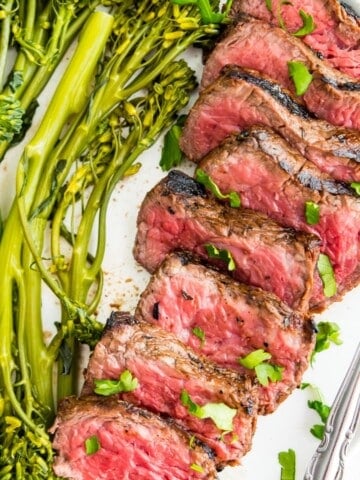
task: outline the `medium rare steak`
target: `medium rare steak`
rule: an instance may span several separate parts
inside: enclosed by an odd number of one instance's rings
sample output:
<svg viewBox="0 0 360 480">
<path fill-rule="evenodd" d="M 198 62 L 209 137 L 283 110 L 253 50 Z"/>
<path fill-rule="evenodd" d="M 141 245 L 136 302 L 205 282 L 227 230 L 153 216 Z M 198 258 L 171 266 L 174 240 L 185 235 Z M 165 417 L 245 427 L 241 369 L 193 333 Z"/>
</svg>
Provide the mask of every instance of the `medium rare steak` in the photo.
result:
<svg viewBox="0 0 360 480">
<path fill-rule="evenodd" d="M 279 27 L 273 27 L 267 23 L 254 19 L 243 19 L 238 22 L 216 46 L 207 59 L 202 76 L 202 88 L 210 85 L 220 74 L 222 69 L 225 65 L 232 64 L 259 71 L 276 81 L 283 87 L 295 94 L 294 82 L 289 78 L 288 61 L 300 61 L 304 63 L 312 74 L 313 79 L 309 87 L 303 96 L 297 97 L 297 101 L 304 102 L 309 111 L 313 112 L 318 118 L 322 118 L 335 125 L 345 126 L 351 128 L 360 129 L 360 83 L 354 82 L 352 78 L 339 72 L 317 56 L 298 38 L 291 35 Z"/>
<path fill-rule="evenodd" d="M 271 0 L 271 12 L 267 7 L 267 3 L 263 0 L 235 0 L 232 9 L 232 13 L 235 17 L 240 13 L 244 13 L 265 21 L 279 27 L 279 20 L 283 23 L 286 29 L 291 33 L 298 31 L 302 26 L 303 22 L 299 12 L 302 10 L 313 17 L 315 25 L 314 31 L 302 38 L 305 43 L 325 58 L 337 69 L 360 80 L 360 23 L 359 18 L 354 12 L 344 8 L 337 0 L 309 0 L 305 2 L 301 0 L 286 2 L 279 0 Z"/>
<path fill-rule="evenodd" d="M 216 463 L 219 469 L 228 464 L 238 464 L 241 458 L 250 448 L 257 417 L 258 389 L 249 377 L 217 366 L 203 357 L 197 356 L 194 351 L 182 344 L 175 336 L 164 330 L 147 322 L 139 321 L 127 314 L 115 312 L 107 323 L 103 336 L 95 348 L 87 368 L 83 393 L 87 394 L 92 392 L 95 379 L 117 379 L 126 369 L 138 380 L 138 386 L 132 391 L 118 395 L 124 400 L 163 415 L 172 417 L 181 426 L 212 448 L 216 455 Z M 192 403 L 203 407 L 209 404 L 216 404 L 231 410 L 235 416 L 232 420 L 233 430 L 226 432 L 220 429 L 211 418 L 200 418 L 189 411 L 189 406 L 181 399 L 185 391 L 189 396 Z"/>
<path fill-rule="evenodd" d="M 58 476 L 76 480 L 116 480 L 120 479 L 137 480 L 179 480 L 216 478 L 216 471 L 211 451 L 199 441 L 191 442 L 190 435 L 178 427 L 169 419 L 164 419 L 153 413 L 114 398 L 103 398 L 92 396 L 78 399 L 70 397 L 61 402 L 52 432 L 56 434 L 52 445 L 57 452 L 54 465 L 54 471 Z M 88 454 L 84 443 L 93 437 L 98 443 L 98 450 L 94 453 Z M 194 466 L 198 467 L 195 472 Z"/>
<path fill-rule="evenodd" d="M 312 289 L 314 272 L 319 252 L 319 240 L 314 236 L 281 226 L 266 216 L 248 209 L 237 209 L 218 202 L 206 194 L 205 189 L 193 179 L 181 172 L 173 170 L 146 195 L 139 212 L 137 222 L 137 232 L 134 253 L 136 260 L 151 272 L 155 271 L 168 253 L 178 248 L 191 251 L 210 261 L 205 246 L 210 244 L 221 250 L 229 251 L 237 267 L 232 273 L 236 279 L 272 292 L 289 305 L 300 310 L 307 311 L 309 296 Z M 219 261 L 218 266 L 227 269 L 226 263 Z"/>
<path fill-rule="evenodd" d="M 360 281 L 360 199 L 351 188 L 323 174 L 273 131 L 262 127 L 254 127 L 241 135 L 228 139 L 219 147 L 208 154 L 199 165 L 217 184 L 222 192 L 237 191 L 241 197 L 244 206 L 266 213 L 280 223 L 320 236 L 322 243 L 321 250 L 329 256 L 334 269 L 337 286 L 337 296 L 329 299 L 324 298 L 320 278 L 316 283 L 310 303 L 311 308 L 322 309 L 331 301 L 340 299 L 343 294 Z M 306 220 L 306 202 L 311 202 L 319 207 L 319 221 L 310 225 Z"/>
<path fill-rule="evenodd" d="M 270 363 L 283 368 L 281 381 L 273 382 L 260 388 L 259 399 L 259 413 L 270 413 L 300 384 L 303 373 L 307 367 L 310 355 L 314 345 L 314 327 L 311 320 L 291 310 L 274 295 L 257 288 L 240 283 L 221 273 L 200 263 L 186 252 L 176 252 L 169 255 L 151 278 L 147 287 L 141 296 L 136 311 L 136 317 L 155 324 L 175 334 L 182 342 L 219 365 L 242 372 L 249 371 L 240 365 L 239 359 L 256 350 L 262 349 L 271 354 Z"/>
<path fill-rule="evenodd" d="M 360 181 L 360 133 L 354 130 L 335 127 L 324 121 L 312 118 L 307 110 L 293 100 L 289 92 L 281 89 L 279 85 L 255 72 L 235 67 L 226 67 L 226 71 L 213 84 L 203 91 L 189 113 L 179 144 L 190 160 L 198 161 L 207 153 L 219 144 L 226 137 L 256 124 L 272 127 L 309 160 L 316 164 L 321 170 L 340 180 L 347 181 Z"/>
</svg>

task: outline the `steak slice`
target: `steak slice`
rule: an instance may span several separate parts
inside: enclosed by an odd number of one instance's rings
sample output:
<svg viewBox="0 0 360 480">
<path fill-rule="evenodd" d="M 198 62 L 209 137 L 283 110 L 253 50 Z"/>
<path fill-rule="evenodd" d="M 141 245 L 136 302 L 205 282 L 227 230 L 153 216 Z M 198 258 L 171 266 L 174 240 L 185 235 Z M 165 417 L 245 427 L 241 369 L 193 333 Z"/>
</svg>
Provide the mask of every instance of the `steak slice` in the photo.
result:
<svg viewBox="0 0 360 480">
<path fill-rule="evenodd" d="M 128 369 L 138 381 L 138 386 L 135 390 L 118 395 L 124 400 L 159 414 L 172 417 L 177 423 L 210 447 L 215 451 L 217 468 L 221 468 L 226 465 L 239 463 L 240 459 L 250 448 L 257 417 L 258 389 L 250 377 L 217 366 L 203 357 L 197 356 L 192 350 L 181 343 L 174 335 L 147 322 L 139 321 L 127 314 L 116 312 L 110 317 L 102 338 L 95 348 L 87 368 L 83 393 L 87 394 L 93 391 L 94 379 L 118 379 L 122 372 Z M 192 402 L 198 405 L 215 404 L 222 404 L 232 409 L 235 416 L 232 421 L 233 431 L 225 432 L 218 428 L 211 418 L 200 418 L 189 412 L 188 408 L 180 398 L 184 392 L 188 393 Z"/>
<path fill-rule="evenodd" d="M 232 7 L 232 14 L 235 18 L 239 13 L 244 13 L 265 21 L 274 26 L 279 26 L 280 21 L 291 34 L 302 28 L 302 20 L 299 12 L 302 10 L 313 17 L 315 25 L 315 31 L 301 38 L 306 44 L 325 58 L 337 69 L 360 80 L 360 23 L 359 18 L 354 12 L 340 4 L 337 0 L 309 0 L 304 4 L 303 0 L 297 0 L 285 3 L 281 0 L 272 0 L 270 11 L 264 0 L 235 0 Z"/>
<path fill-rule="evenodd" d="M 161 264 L 167 254 L 176 249 L 188 250 L 210 261 L 205 245 L 213 245 L 218 249 L 230 252 L 236 267 L 232 274 L 236 279 L 274 293 L 288 305 L 299 310 L 307 311 L 309 298 L 313 285 L 314 272 L 319 252 L 319 241 L 317 237 L 287 227 L 283 227 L 266 216 L 248 209 L 237 209 L 218 202 L 206 194 L 204 187 L 184 173 L 173 170 L 154 187 L 146 196 L 138 214 L 136 240 L 134 250 L 135 259 L 151 273 Z M 218 261 L 218 266 L 223 269 L 227 269 L 225 262 Z"/>
<path fill-rule="evenodd" d="M 322 285 L 318 275 L 310 302 L 310 308 L 317 310 L 321 310 L 334 300 L 338 300 L 350 289 L 360 282 L 360 199 L 350 187 L 323 174 L 312 164 L 304 159 L 300 154 L 271 129 L 255 126 L 242 134 L 225 140 L 223 144 L 209 153 L 199 165 L 215 182 L 222 192 L 236 191 L 241 196 L 243 206 L 265 213 L 278 222 L 296 229 L 317 235 L 321 238 L 321 251 L 329 256 L 334 269 L 337 286 L 337 296 L 329 298 L 324 297 Z M 305 220 L 306 202 L 311 202 L 319 207 L 319 222 L 311 225 Z"/>
<path fill-rule="evenodd" d="M 310 319 L 292 310 L 271 293 L 235 281 L 228 276 L 202 264 L 187 252 L 176 252 L 169 255 L 151 278 L 145 290 L 142 294 L 135 313 L 136 317 L 152 323 L 175 334 L 177 338 L 197 352 L 206 356 L 219 365 L 242 372 L 250 372 L 239 364 L 239 359 L 255 350 L 262 349 L 271 354 L 270 363 L 283 368 L 281 381 L 273 382 L 260 388 L 259 399 L 259 413 L 265 414 L 273 412 L 280 403 L 300 384 L 303 373 L 308 366 L 310 356 L 314 346 L 314 326 Z"/>
<path fill-rule="evenodd" d="M 305 64 L 314 77 L 303 97 L 297 97 L 297 101 L 304 103 L 309 111 L 335 125 L 344 126 L 351 128 L 360 129 L 360 83 L 354 82 L 352 78 L 337 71 L 324 61 L 319 59 L 300 39 L 277 27 L 273 27 L 267 23 L 254 19 L 243 19 L 238 22 L 216 46 L 209 56 L 204 67 L 202 82 L 203 88 L 211 84 L 220 74 L 223 67 L 230 64 L 259 71 L 276 81 L 283 87 L 295 94 L 294 82 L 289 78 L 288 61 L 300 61 Z"/>
<path fill-rule="evenodd" d="M 116 480 L 120 478 L 132 480 L 179 480 L 216 478 L 216 470 L 211 451 L 199 441 L 191 442 L 190 435 L 169 419 L 165 419 L 151 412 L 114 398 L 102 398 L 90 396 L 78 399 L 69 397 L 61 402 L 55 423 L 51 430 L 55 434 L 53 446 L 57 453 L 53 469 L 58 476 L 77 480 Z M 95 436 L 100 448 L 93 454 L 86 454 L 85 442 Z M 199 469 L 194 470 L 195 464 Z"/>
<path fill-rule="evenodd" d="M 229 135 L 248 128 L 255 124 L 270 126 L 301 152 L 306 158 L 314 163 L 323 171 L 328 173 L 338 180 L 349 181 L 360 181 L 360 135 L 357 131 L 333 126 L 322 120 L 312 118 L 307 110 L 293 100 L 289 92 L 281 89 L 279 85 L 255 72 L 235 67 L 226 67 L 224 74 L 202 93 L 188 115 L 179 144 L 190 160 L 198 161 Z"/>
</svg>

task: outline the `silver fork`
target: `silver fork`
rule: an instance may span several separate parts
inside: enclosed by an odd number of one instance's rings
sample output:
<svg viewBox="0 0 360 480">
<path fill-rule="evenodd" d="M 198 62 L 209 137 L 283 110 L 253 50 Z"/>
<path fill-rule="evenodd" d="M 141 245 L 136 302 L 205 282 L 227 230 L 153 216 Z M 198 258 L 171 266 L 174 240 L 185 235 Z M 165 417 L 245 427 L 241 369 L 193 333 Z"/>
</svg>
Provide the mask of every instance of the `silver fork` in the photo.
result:
<svg viewBox="0 0 360 480">
<path fill-rule="evenodd" d="M 305 473 L 304 480 L 341 480 L 344 474 L 345 460 L 349 446 L 355 432 L 360 419 L 360 344 L 359 342 L 354 356 L 336 396 L 326 423 L 324 436 L 309 464 Z"/>
</svg>

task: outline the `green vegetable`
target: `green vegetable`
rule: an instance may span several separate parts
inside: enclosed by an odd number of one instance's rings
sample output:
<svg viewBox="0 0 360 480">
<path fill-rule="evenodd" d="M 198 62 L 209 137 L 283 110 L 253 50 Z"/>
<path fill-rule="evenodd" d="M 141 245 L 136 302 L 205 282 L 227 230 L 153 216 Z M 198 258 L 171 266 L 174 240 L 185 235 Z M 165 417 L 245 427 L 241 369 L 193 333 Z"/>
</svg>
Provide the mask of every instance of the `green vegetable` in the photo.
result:
<svg viewBox="0 0 360 480">
<path fill-rule="evenodd" d="M 101 297 L 103 280 L 101 268 L 106 242 L 106 213 L 112 192 L 121 179 L 136 172 L 140 167 L 137 161 L 140 154 L 154 143 L 162 132 L 173 124 L 178 112 L 185 107 L 196 84 L 194 73 L 183 60 L 174 60 L 190 45 L 207 41 L 219 28 L 215 25 L 202 25 L 198 8 L 191 5 L 180 7 L 164 0 L 139 2 L 106 0 L 107 12 L 99 11 L 92 13 L 79 38 L 79 43 L 33 138 L 27 143 L 18 165 L 16 180 L 16 195 L 5 223 L 0 248 L 0 260 L 3 270 L 0 280 L 0 329 L 2 336 L 0 347 L 0 412 L 6 412 L 0 418 L 0 445 L 6 445 L 5 455 L 0 455 L 0 469 L 6 469 L 11 478 L 53 479 L 52 466 L 53 453 L 47 429 L 53 420 L 57 400 L 76 391 L 79 361 L 79 343 L 95 346 L 103 328 L 94 315 Z M 55 324 L 58 330 L 48 345 L 44 340 L 41 300 L 44 283 L 55 294 L 61 304 L 61 320 Z M 49 8 L 56 4 L 53 14 L 62 12 L 64 8 L 76 8 L 82 4 L 93 7 L 92 1 L 66 2 L 49 1 Z M 27 79 L 13 75 L 12 87 L 17 93 Z M 31 50 L 31 43 L 22 39 L 28 54 L 37 55 L 37 63 L 46 59 Z M 80 26 L 83 16 L 79 14 L 70 28 L 72 34 Z M 57 399 L 53 391 L 54 368 L 57 372 Z M 30 0 L 25 7 L 31 7 L 46 3 Z M 59 33 L 64 46 L 71 36 Z M 32 8 L 32 14 L 40 23 L 48 17 L 40 18 Z M 49 243 L 50 255 L 44 255 L 44 246 Z M 190 29 L 191 22 L 199 26 Z M 55 48 L 59 39 L 53 38 Z"/>
<path fill-rule="evenodd" d="M 206 174 L 201 168 L 196 170 L 196 180 L 210 190 L 215 197 L 221 200 L 225 200 L 228 199 L 231 207 L 238 208 L 240 207 L 241 203 L 240 197 L 237 193 L 233 191 L 227 194 L 223 194 L 220 190 L 216 183 L 212 180 L 210 176 Z"/>
<path fill-rule="evenodd" d="M 280 480 L 295 480 L 296 470 L 296 455 L 294 449 L 288 449 L 288 451 L 279 452 L 278 457 L 279 462 L 281 466 L 281 473 Z"/>
<path fill-rule="evenodd" d="M 168 131 L 165 135 L 164 139 L 164 143 L 159 164 L 163 171 L 167 171 L 174 167 L 178 166 L 182 162 L 184 155 L 179 146 L 179 141 L 186 116 L 180 116 L 177 121 Z"/>
<path fill-rule="evenodd" d="M 227 17 L 228 12 L 231 6 L 232 0 L 228 0 L 226 4 L 225 13 L 214 12 L 213 8 L 209 0 L 171 0 L 173 4 L 182 5 L 196 5 L 199 9 L 201 15 L 201 19 L 203 24 L 218 24 L 228 20 Z"/>
<path fill-rule="evenodd" d="M 295 87 L 296 95 L 300 96 L 304 94 L 307 90 L 312 81 L 312 76 L 308 69 L 304 63 L 300 61 L 288 61 L 288 69 L 290 78 L 292 79 Z"/>
<path fill-rule="evenodd" d="M 205 333 L 200 327 L 196 326 L 192 329 L 192 333 L 200 340 L 202 346 L 205 342 Z"/>
<path fill-rule="evenodd" d="M 266 7 L 271 13 L 272 11 L 272 0 L 265 0 Z"/>
<path fill-rule="evenodd" d="M 93 435 L 85 440 L 85 451 L 87 455 L 91 455 L 95 453 L 100 450 L 101 446 L 98 437 L 95 435 Z"/>
<path fill-rule="evenodd" d="M 305 214 L 306 222 L 310 225 L 318 224 L 319 223 L 320 215 L 320 209 L 319 205 L 314 202 L 310 201 L 306 201 L 305 204 Z"/>
<path fill-rule="evenodd" d="M 355 191 L 357 195 L 360 195 L 360 182 L 352 182 L 350 185 Z"/>
<path fill-rule="evenodd" d="M 315 30 L 316 26 L 314 20 L 314 19 L 311 14 L 306 13 L 304 10 L 299 10 L 299 14 L 303 22 L 303 23 L 302 27 L 292 34 L 295 36 L 300 37 L 305 36 L 312 33 Z"/>
<path fill-rule="evenodd" d="M 95 379 L 94 382 L 95 386 L 94 391 L 97 394 L 104 396 L 109 396 L 117 393 L 124 392 L 129 392 L 135 390 L 138 386 L 138 380 L 133 376 L 129 370 L 126 370 L 121 373 L 119 380 L 109 380 Z"/>
<path fill-rule="evenodd" d="M 199 473 L 204 473 L 204 468 L 202 466 L 195 463 L 194 463 L 190 465 L 190 468 L 195 471 Z"/>
<path fill-rule="evenodd" d="M 15 134 L 17 134 L 21 131 L 22 125 L 22 119 L 24 114 L 24 110 L 22 109 L 19 101 L 11 97 L 9 97 L 0 94 L 0 142 L 10 142 Z"/>
<path fill-rule="evenodd" d="M 275 382 L 282 379 L 282 374 L 283 368 L 277 365 L 273 365 L 267 361 L 271 359 L 271 354 L 270 354 L 262 349 L 259 349 L 249 353 L 247 356 L 238 359 L 239 363 L 246 368 L 250 369 L 254 369 L 257 377 L 261 385 L 266 386 L 268 385 L 269 381 Z"/>
<path fill-rule="evenodd" d="M 330 347 L 332 343 L 336 345 L 341 345 L 342 341 L 340 337 L 340 329 L 339 325 L 333 322 L 326 322 L 322 321 L 317 324 L 316 329 L 317 327 L 316 341 L 314 349 L 312 353 L 311 361 L 313 361 L 316 354 L 322 351 L 326 350 Z"/>
<path fill-rule="evenodd" d="M 325 425 L 328 417 L 330 413 L 331 407 L 330 407 L 319 400 L 312 400 L 314 401 L 309 400 L 308 403 L 309 408 L 313 409 L 318 413 L 323 424 L 316 424 L 311 427 L 310 432 L 317 438 L 321 440 L 323 437 L 325 429 Z"/>
<path fill-rule="evenodd" d="M 231 432 L 233 429 L 233 420 L 238 410 L 229 407 L 223 403 L 208 403 L 202 406 L 198 405 L 192 401 L 191 397 L 186 390 L 182 390 L 181 394 L 180 399 L 182 403 L 188 410 L 192 415 L 197 417 L 201 419 L 210 418 L 214 422 L 218 429 L 227 432 Z"/>
<path fill-rule="evenodd" d="M 225 262 L 227 264 L 227 268 L 230 272 L 231 271 L 235 270 L 236 266 L 233 258 L 230 251 L 229 251 L 225 249 L 221 249 L 219 250 L 218 248 L 211 244 L 206 244 L 205 247 L 207 253 L 210 258 L 218 259 Z"/>
<path fill-rule="evenodd" d="M 321 253 L 318 260 L 317 265 L 318 269 L 323 285 L 324 295 L 327 297 L 331 297 L 335 295 L 337 291 L 336 281 L 332 265 L 329 258 L 326 254 Z"/>
</svg>

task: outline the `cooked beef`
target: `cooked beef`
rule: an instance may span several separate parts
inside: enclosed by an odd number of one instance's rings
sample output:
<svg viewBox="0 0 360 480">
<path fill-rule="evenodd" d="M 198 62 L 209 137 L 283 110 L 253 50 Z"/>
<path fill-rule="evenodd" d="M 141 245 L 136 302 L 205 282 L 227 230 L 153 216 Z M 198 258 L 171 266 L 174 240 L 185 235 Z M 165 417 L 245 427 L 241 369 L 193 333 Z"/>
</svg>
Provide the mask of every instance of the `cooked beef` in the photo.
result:
<svg viewBox="0 0 360 480">
<path fill-rule="evenodd" d="M 321 250 L 329 256 L 335 272 L 338 293 L 336 298 L 325 299 L 319 277 L 310 302 L 313 308 L 320 309 L 333 300 L 338 299 L 349 289 L 360 282 L 360 199 L 350 187 L 323 174 L 273 131 L 262 127 L 254 127 L 240 136 L 230 138 L 204 158 L 200 166 L 217 184 L 222 192 L 237 191 L 241 197 L 244 206 L 266 213 L 280 223 L 304 231 L 318 235 L 322 241 Z M 319 222 L 312 225 L 307 223 L 305 215 L 305 202 L 312 202 L 320 208 Z"/>
<path fill-rule="evenodd" d="M 320 59 L 298 38 L 291 35 L 279 27 L 272 27 L 267 23 L 254 19 L 244 19 L 239 21 L 217 45 L 208 58 L 204 67 L 202 82 L 202 87 L 208 86 L 219 76 L 222 69 L 225 65 L 231 64 L 256 70 L 268 76 L 295 94 L 294 82 L 289 78 L 288 61 L 302 61 L 312 73 L 313 79 L 309 87 L 303 96 L 297 97 L 297 101 L 304 102 L 309 111 L 313 112 L 318 118 L 322 118 L 335 125 L 345 126 L 351 128 L 360 129 L 360 83 L 354 82 L 352 78 L 337 71 L 326 62 Z"/>
<path fill-rule="evenodd" d="M 313 17 L 315 25 L 314 31 L 302 38 L 305 43 L 327 60 L 337 69 L 360 80 L 360 22 L 358 17 L 345 8 L 336 0 L 310 0 L 305 3 L 301 0 L 295 0 L 287 3 L 280 0 L 272 0 L 270 13 L 264 0 L 234 0 L 232 11 L 235 17 L 240 13 L 244 13 L 272 24 L 278 27 L 280 18 L 287 29 L 292 34 L 302 27 L 302 20 L 298 11 L 302 10 Z"/>
<path fill-rule="evenodd" d="M 299 385 L 303 373 L 307 367 L 310 355 L 314 345 L 314 328 L 311 320 L 292 310 L 271 293 L 235 281 L 228 276 L 202 264 L 187 252 L 176 252 L 169 255 L 151 278 L 146 289 L 142 294 L 136 310 L 136 317 L 155 324 L 175 334 L 182 342 L 219 365 L 242 372 L 246 369 L 239 364 L 239 359 L 255 350 L 262 349 L 271 354 L 270 363 L 284 368 L 281 381 L 273 382 L 260 388 L 259 399 L 259 413 L 270 413 Z"/>
<path fill-rule="evenodd" d="M 216 478 L 216 471 L 211 450 L 199 441 L 191 442 L 189 434 L 175 424 L 172 420 L 162 418 L 151 412 L 114 398 L 101 398 L 93 396 L 80 398 L 70 397 L 61 402 L 52 432 L 56 434 L 52 445 L 57 452 L 54 465 L 54 471 L 58 476 L 76 480 L 116 480 L 120 479 L 137 480 L 179 480 Z M 94 454 L 86 454 L 85 442 L 95 436 L 100 447 Z M 198 466 L 198 471 L 194 471 L 194 465 Z"/>
<path fill-rule="evenodd" d="M 107 323 L 103 336 L 95 348 L 88 365 L 84 390 L 85 394 L 92 392 L 95 379 L 118 379 L 123 371 L 128 370 L 138 381 L 138 387 L 133 391 L 119 394 L 121 399 L 159 414 L 172 417 L 177 423 L 210 447 L 215 452 L 217 468 L 221 468 L 227 464 L 238 464 L 241 458 L 250 448 L 257 417 L 258 389 L 250 377 L 217 366 L 184 345 L 172 334 L 147 322 L 139 321 L 127 314 L 115 312 Z M 188 408 L 181 399 L 183 392 L 187 392 L 192 402 L 201 406 L 211 403 L 223 404 L 234 410 L 233 431 L 225 432 L 219 429 L 211 418 L 200 418 L 189 412 Z"/>
<path fill-rule="evenodd" d="M 322 120 L 314 119 L 300 104 L 296 103 L 287 91 L 283 90 L 275 83 L 255 72 L 235 67 L 226 67 L 224 72 L 214 83 L 204 90 L 190 111 L 180 141 L 181 147 L 190 160 L 197 161 L 216 146 L 226 137 L 256 124 L 267 125 L 275 130 L 294 146 L 308 159 L 317 165 L 321 170 L 331 174 L 334 178 L 345 181 L 360 181 L 360 132 L 333 126 Z"/>
<path fill-rule="evenodd" d="M 147 194 L 139 211 L 137 223 L 137 233 L 134 254 L 137 261 L 151 272 L 155 271 L 168 253 L 178 248 L 191 251 L 211 261 L 206 251 L 205 245 L 213 245 L 218 249 L 230 252 L 236 266 L 233 274 L 236 279 L 274 293 L 289 306 L 306 311 L 313 284 L 313 276 L 319 252 L 319 246 L 317 237 L 281 226 L 266 216 L 248 209 L 237 209 L 218 202 L 206 195 L 204 188 L 190 177 L 174 169 Z M 226 262 L 219 261 L 218 266 L 227 269 Z"/>
</svg>

